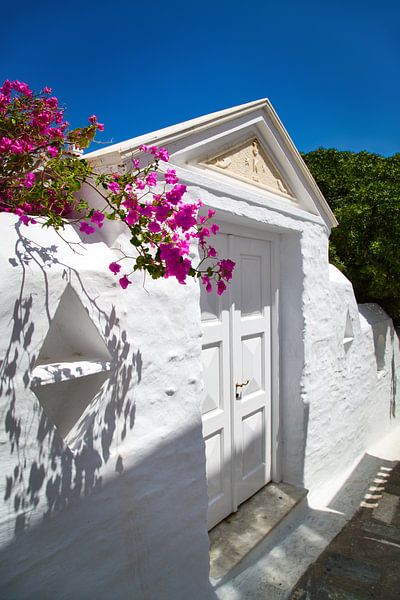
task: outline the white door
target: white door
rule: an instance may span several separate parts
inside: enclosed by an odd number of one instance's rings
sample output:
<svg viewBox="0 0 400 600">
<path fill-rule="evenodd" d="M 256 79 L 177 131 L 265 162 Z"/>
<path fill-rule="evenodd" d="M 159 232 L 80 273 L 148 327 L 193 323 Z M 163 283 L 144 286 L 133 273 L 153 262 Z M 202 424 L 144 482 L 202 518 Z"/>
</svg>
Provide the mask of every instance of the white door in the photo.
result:
<svg viewBox="0 0 400 600">
<path fill-rule="evenodd" d="M 202 290 L 201 301 L 203 332 L 203 368 L 205 387 L 202 406 L 209 502 L 208 524 L 210 528 L 232 512 L 244 501 L 266 484 L 271 478 L 271 269 L 270 242 L 231 235 L 219 234 L 218 249 L 221 255 L 231 257 L 236 263 L 234 278 L 228 293 L 219 298 L 215 294 L 209 295 Z"/>
</svg>

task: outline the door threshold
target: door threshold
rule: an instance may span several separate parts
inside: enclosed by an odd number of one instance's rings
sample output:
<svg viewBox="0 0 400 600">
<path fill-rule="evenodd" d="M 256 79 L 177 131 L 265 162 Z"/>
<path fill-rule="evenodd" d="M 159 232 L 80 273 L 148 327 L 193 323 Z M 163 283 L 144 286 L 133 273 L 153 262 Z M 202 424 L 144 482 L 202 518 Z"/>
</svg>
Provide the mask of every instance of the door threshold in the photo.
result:
<svg viewBox="0 0 400 600">
<path fill-rule="evenodd" d="M 270 483 L 241 505 L 239 509 L 213 528 L 209 533 L 210 543 L 210 578 L 215 581 L 219 580 L 225 576 L 291 512 L 307 495 L 308 490 L 285 483 Z"/>
</svg>

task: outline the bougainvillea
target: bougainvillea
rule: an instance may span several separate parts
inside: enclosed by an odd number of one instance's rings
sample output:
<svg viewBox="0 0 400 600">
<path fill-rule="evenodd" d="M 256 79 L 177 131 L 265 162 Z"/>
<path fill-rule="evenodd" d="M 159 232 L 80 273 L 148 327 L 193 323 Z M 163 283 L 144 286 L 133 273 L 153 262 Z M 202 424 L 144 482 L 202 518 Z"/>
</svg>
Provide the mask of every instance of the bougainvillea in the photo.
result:
<svg viewBox="0 0 400 600">
<path fill-rule="evenodd" d="M 210 239 L 217 234 L 218 226 L 210 221 L 216 212 L 211 210 L 205 215 L 200 216 L 201 201 L 193 203 L 185 200 L 186 186 L 179 183 L 175 170 L 169 167 L 164 173 L 160 172 L 160 162 L 168 163 L 168 150 L 157 146 L 141 146 L 132 158 L 132 168 L 124 172 L 96 174 L 93 167 L 78 153 L 90 145 L 97 131 L 105 128 L 92 114 L 86 127 L 71 130 L 57 99 L 48 86 L 39 94 L 34 94 L 27 84 L 19 81 L 5 81 L 0 90 L 0 211 L 15 213 L 25 225 L 40 223 L 57 231 L 69 224 L 76 224 L 82 234 L 90 236 L 103 227 L 105 220 L 122 222 L 129 230 L 131 243 L 136 251 L 134 256 L 125 255 L 108 265 L 110 270 L 118 278 L 121 288 L 125 289 L 132 283 L 130 276 L 137 270 L 146 271 L 153 278 L 174 277 L 183 285 L 188 277 L 198 277 L 210 293 L 215 283 L 218 294 L 222 294 L 231 278 L 234 267 L 234 261 L 219 258 L 215 249 L 210 243 Z M 91 209 L 82 195 L 82 183 L 96 187 L 105 202 L 103 208 Z M 190 256 L 190 247 L 193 242 L 199 243 L 200 262 L 195 266 Z"/>
</svg>

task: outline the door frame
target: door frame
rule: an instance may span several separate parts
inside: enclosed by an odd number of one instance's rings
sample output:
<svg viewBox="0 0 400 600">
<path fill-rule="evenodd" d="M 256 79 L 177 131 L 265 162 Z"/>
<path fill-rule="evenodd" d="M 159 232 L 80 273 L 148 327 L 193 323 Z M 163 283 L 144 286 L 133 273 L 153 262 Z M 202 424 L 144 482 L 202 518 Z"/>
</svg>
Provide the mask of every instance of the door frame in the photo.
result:
<svg viewBox="0 0 400 600">
<path fill-rule="evenodd" d="M 231 223 L 218 219 L 220 233 L 228 235 L 228 256 L 233 236 L 271 242 L 271 258 L 271 333 L 271 449 L 271 481 L 279 483 L 282 479 L 282 422 L 280 396 L 279 390 L 280 374 L 280 331 L 279 308 L 280 300 L 279 293 L 280 271 L 280 235 L 262 227 L 250 227 Z M 231 402 L 234 397 L 233 380 L 231 376 Z"/>
</svg>

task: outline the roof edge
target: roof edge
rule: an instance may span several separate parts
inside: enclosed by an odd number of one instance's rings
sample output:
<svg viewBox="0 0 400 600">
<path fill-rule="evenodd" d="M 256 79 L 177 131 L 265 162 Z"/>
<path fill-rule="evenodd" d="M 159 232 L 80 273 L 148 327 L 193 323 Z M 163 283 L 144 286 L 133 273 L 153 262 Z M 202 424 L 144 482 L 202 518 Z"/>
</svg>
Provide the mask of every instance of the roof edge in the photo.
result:
<svg viewBox="0 0 400 600">
<path fill-rule="evenodd" d="M 338 226 L 339 224 L 332 210 L 317 184 L 314 178 L 302 157 L 299 151 L 292 140 L 279 117 L 274 108 L 268 99 L 266 99 L 266 108 L 278 128 L 280 134 L 296 160 L 304 176 L 308 180 L 324 211 L 326 213 L 332 227 Z"/>
<path fill-rule="evenodd" d="M 136 151 L 140 145 L 157 142 L 157 145 L 171 143 L 176 139 L 180 139 L 189 135 L 195 130 L 207 128 L 215 122 L 222 123 L 240 115 L 243 115 L 258 109 L 265 109 L 272 121 L 275 125 L 285 144 L 298 165 L 303 175 L 308 182 L 317 200 L 331 227 L 337 227 L 338 221 L 314 179 L 311 173 L 268 98 L 263 98 L 254 101 L 205 115 L 132 138 L 83 155 L 83 158 L 95 161 L 104 157 L 111 159 L 115 157 L 119 160 L 125 155 Z"/>
<path fill-rule="evenodd" d="M 93 151 L 83 155 L 84 159 L 92 159 L 109 154 L 124 154 L 135 150 L 142 144 L 157 140 L 158 142 L 167 141 L 171 142 L 177 137 L 183 137 L 189 134 L 195 129 L 210 125 L 215 121 L 223 122 L 240 114 L 245 114 L 256 109 L 267 106 L 269 102 L 267 98 L 263 98 L 258 100 L 204 115 L 176 124 L 129 139 L 123 142 L 119 142 L 98 150 Z"/>
</svg>

